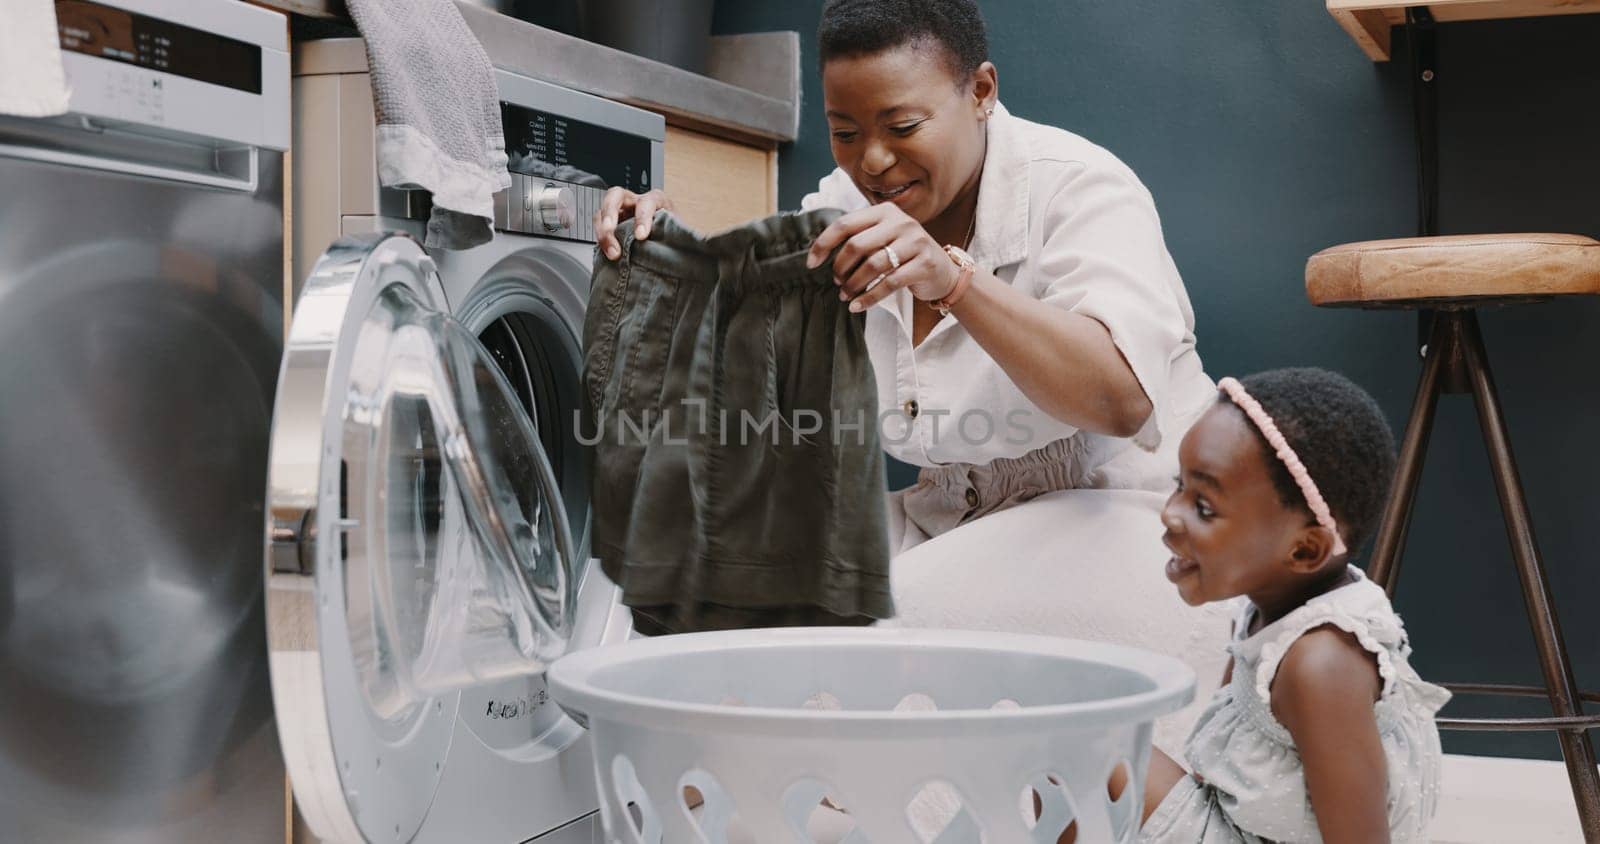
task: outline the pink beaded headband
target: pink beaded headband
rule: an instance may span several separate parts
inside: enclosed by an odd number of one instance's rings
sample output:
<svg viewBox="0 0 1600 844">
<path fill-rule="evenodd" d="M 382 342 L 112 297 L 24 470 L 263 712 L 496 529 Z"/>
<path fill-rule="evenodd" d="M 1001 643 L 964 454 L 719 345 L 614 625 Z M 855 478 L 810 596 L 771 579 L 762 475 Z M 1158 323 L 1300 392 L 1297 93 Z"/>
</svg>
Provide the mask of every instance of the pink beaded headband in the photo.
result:
<svg viewBox="0 0 1600 844">
<path fill-rule="evenodd" d="M 1347 550 L 1328 506 L 1307 470 L 1265 409 L 1249 394 L 1238 380 L 1232 377 L 1224 377 L 1217 385 L 1247 416 L 1261 432 L 1276 455 L 1284 464 L 1303 495 L 1318 524 L 1332 532 L 1335 538 L 1334 555 L 1344 554 Z"/>
</svg>

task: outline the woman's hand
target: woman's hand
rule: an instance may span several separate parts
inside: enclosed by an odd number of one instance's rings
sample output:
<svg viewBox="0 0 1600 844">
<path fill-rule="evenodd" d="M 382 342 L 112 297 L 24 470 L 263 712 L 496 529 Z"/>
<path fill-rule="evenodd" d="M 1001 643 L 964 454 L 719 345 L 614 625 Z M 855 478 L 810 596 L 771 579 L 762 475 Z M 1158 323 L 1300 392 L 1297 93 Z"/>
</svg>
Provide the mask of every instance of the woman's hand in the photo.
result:
<svg viewBox="0 0 1600 844">
<path fill-rule="evenodd" d="M 598 245 L 608 259 L 615 260 L 621 256 L 621 245 L 613 232 L 618 222 L 636 218 L 635 237 L 642 240 L 647 239 L 652 226 L 654 213 L 658 210 L 674 210 L 671 202 L 661 190 L 652 190 L 644 194 L 637 194 L 620 187 L 611 187 L 603 196 L 600 208 L 592 218 Z"/>
<path fill-rule="evenodd" d="M 816 238 L 807 256 L 807 268 L 813 268 L 823 263 L 834 249 L 833 271 L 842 301 L 851 301 L 850 310 L 859 313 L 901 288 L 907 288 L 915 298 L 929 301 L 941 299 L 953 290 L 960 271 L 940 245 L 919 223 L 894 204 L 885 202 L 842 215 Z"/>
</svg>

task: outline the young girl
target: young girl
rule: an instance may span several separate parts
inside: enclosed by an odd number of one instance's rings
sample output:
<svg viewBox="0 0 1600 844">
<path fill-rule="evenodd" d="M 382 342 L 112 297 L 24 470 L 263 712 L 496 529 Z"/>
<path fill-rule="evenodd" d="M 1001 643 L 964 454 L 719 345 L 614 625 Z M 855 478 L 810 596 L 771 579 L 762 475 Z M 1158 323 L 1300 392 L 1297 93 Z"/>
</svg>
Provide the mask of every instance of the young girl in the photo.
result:
<svg viewBox="0 0 1600 844">
<path fill-rule="evenodd" d="M 1281 369 L 1221 382 L 1219 399 L 1180 443 L 1178 487 L 1161 513 L 1171 557 L 1165 572 L 1190 606 L 1242 597 L 1229 651 L 1234 659 L 1185 746 L 1192 774 L 1156 750 L 1149 771 L 1141 841 L 1166 843 L 1424 841 L 1437 802 L 1441 749 L 1433 714 L 1449 699 L 1449 692 L 1421 680 L 1409 664 L 1407 636 L 1385 593 L 1349 562 L 1375 525 L 1385 499 L 1394 465 L 1392 434 L 1373 399 L 1347 378 L 1319 369 Z"/>
</svg>

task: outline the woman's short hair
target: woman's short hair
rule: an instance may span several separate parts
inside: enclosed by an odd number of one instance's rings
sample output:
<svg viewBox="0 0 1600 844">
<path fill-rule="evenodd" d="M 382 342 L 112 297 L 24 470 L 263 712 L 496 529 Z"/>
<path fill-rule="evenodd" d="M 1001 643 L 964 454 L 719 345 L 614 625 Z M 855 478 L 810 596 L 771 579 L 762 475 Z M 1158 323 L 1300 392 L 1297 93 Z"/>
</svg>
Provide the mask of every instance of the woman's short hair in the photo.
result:
<svg viewBox="0 0 1600 844">
<path fill-rule="evenodd" d="M 823 8 L 818 31 L 819 63 L 824 66 L 832 58 L 870 55 L 917 41 L 929 41 L 943 46 L 952 74 L 963 81 L 988 58 L 987 40 L 983 18 L 974 0 L 827 0 Z"/>
</svg>

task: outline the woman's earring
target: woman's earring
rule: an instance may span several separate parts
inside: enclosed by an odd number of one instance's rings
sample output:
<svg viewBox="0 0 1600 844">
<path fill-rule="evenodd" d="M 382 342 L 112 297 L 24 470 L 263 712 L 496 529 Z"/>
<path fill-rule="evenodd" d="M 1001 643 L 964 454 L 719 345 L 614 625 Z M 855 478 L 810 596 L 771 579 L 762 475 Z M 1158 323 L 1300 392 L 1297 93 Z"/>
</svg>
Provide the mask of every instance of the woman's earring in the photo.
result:
<svg viewBox="0 0 1600 844">
<path fill-rule="evenodd" d="M 994 111 L 995 110 L 991 107 L 985 109 L 984 113 L 986 118 L 991 118 L 993 115 Z"/>
</svg>

